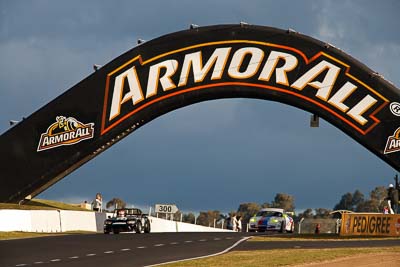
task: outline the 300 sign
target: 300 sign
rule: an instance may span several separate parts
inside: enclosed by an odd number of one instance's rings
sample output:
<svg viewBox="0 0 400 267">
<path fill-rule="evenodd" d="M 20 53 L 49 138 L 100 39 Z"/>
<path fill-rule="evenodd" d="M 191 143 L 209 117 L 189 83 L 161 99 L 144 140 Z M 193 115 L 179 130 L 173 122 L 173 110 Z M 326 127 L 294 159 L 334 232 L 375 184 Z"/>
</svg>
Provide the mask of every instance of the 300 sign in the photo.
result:
<svg viewBox="0 0 400 267">
<path fill-rule="evenodd" d="M 176 206 L 177 205 L 163 204 L 156 204 L 155 206 L 156 212 L 161 213 L 175 213 L 179 210 L 178 209 Z"/>
</svg>

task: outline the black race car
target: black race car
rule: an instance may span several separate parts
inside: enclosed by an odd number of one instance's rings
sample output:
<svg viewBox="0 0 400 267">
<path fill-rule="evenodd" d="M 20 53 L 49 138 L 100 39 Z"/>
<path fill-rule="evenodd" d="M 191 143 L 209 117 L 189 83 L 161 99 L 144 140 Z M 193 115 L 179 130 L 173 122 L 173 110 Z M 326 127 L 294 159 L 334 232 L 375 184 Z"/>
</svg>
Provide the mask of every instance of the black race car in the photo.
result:
<svg viewBox="0 0 400 267">
<path fill-rule="evenodd" d="M 141 210 L 136 208 L 124 208 L 122 209 L 118 209 L 114 210 L 113 216 L 108 218 L 104 222 L 104 233 L 108 234 L 112 232 L 115 234 L 119 234 L 121 232 L 134 232 L 139 234 L 143 232 L 146 233 L 150 233 L 151 228 L 150 224 L 150 220 L 147 215 L 148 214 L 143 214 Z"/>
</svg>

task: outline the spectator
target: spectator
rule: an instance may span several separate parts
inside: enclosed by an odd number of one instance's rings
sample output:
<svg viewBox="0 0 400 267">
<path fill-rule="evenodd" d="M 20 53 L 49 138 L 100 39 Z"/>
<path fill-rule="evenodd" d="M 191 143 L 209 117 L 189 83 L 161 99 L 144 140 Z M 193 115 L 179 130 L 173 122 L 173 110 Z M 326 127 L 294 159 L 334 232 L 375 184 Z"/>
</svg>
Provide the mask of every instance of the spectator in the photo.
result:
<svg viewBox="0 0 400 267">
<path fill-rule="evenodd" d="M 100 193 L 97 193 L 95 198 L 92 203 L 93 210 L 98 212 L 102 212 L 102 197 Z"/>
<path fill-rule="evenodd" d="M 389 211 L 388 206 L 384 206 L 383 210 L 383 214 L 389 214 Z"/>
<path fill-rule="evenodd" d="M 241 216 L 237 216 L 236 219 L 237 217 L 237 230 L 238 232 L 242 232 L 242 225 Z"/>
<path fill-rule="evenodd" d="M 235 231 L 237 231 L 238 222 L 235 214 L 232 214 L 231 219 L 232 230 Z"/>
<path fill-rule="evenodd" d="M 393 184 L 389 184 L 388 192 L 388 196 L 384 199 L 387 200 L 388 200 L 390 214 L 394 214 L 397 213 L 397 209 L 399 198 L 397 189 L 396 188 L 395 189 Z"/>
<path fill-rule="evenodd" d="M 317 222 L 315 229 L 315 234 L 320 234 L 321 225 L 318 223 Z"/>
</svg>

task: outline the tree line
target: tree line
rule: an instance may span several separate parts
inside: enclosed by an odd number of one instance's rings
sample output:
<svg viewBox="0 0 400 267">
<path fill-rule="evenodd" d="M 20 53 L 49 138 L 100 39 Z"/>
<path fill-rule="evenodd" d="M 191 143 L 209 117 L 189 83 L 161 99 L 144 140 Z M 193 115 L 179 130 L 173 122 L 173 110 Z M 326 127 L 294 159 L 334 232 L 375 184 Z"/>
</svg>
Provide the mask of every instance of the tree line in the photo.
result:
<svg viewBox="0 0 400 267">
<path fill-rule="evenodd" d="M 255 215 L 261 208 L 281 208 L 287 211 L 295 211 L 295 200 L 292 195 L 284 193 L 277 193 L 271 202 L 257 203 L 253 202 L 241 203 L 237 209 L 225 214 L 218 210 L 200 211 L 197 217 L 193 212 L 183 213 L 180 211 L 173 215 L 174 220 L 178 221 L 182 220 L 184 222 L 206 226 L 211 226 L 222 227 L 226 219 L 232 216 L 242 216 L 242 223 L 248 223 L 251 217 Z M 342 195 L 338 203 L 332 209 L 324 208 L 307 208 L 301 213 L 293 215 L 294 220 L 298 221 L 302 218 L 312 218 L 317 219 L 330 217 L 333 210 L 346 210 L 358 212 L 381 212 L 386 204 L 384 200 L 387 195 L 387 191 L 385 187 L 379 186 L 373 189 L 367 198 L 358 188 L 354 193 L 348 192 Z M 126 204 L 122 199 L 114 198 L 106 204 L 107 209 L 112 208 L 116 205 L 121 208 L 125 208 Z"/>
</svg>

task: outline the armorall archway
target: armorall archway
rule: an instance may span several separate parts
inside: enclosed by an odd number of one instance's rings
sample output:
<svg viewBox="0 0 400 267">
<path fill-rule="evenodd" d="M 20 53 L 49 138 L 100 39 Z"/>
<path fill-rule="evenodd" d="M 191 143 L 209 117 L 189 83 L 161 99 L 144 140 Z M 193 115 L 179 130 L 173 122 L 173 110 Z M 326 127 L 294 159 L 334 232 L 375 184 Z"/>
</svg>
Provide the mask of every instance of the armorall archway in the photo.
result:
<svg viewBox="0 0 400 267">
<path fill-rule="evenodd" d="M 197 102 L 223 98 L 252 98 L 276 101 L 291 105 L 318 115 L 344 132 L 400 172 L 400 95 L 399 90 L 362 64 L 343 52 L 330 45 L 292 31 L 287 31 L 266 27 L 240 24 L 203 27 L 170 34 L 142 44 L 118 57 L 0 136 L 1 168 L 0 202 L 17 202 L 29 196 L 35 196 L 139 127 L 168 112 Z"/>
</svg>

